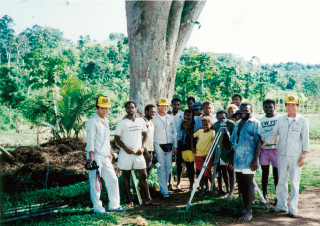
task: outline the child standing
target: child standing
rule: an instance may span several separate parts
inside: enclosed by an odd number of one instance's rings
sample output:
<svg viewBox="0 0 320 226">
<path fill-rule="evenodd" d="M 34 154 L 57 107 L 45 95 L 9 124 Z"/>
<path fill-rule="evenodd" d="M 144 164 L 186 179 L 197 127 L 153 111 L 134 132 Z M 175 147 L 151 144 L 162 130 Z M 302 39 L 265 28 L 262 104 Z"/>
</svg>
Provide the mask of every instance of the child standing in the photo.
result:
<svg viewBox="0 0 320 226">
<path fill-rule="evenodd" d="M 212 124 L 212 120 L 210 116 L 204 116 L 202 119 L 202 128 L 204 128 L 199 130 L 195 133 L 193 134 L 194 138 L 199 138 L 198 142 L 196 146 L 195 158 L 196 166 L 196 173 L 197 177 L 199 176 L 200 172 L 211 147 L 215 136 L 215 134 L 214 130 L 211 130 Z M 204 172 L 203 177 L 200 182 L 201 194 L 202 195 L 203 195 L 207 192 L 209 192 L 209 183 L 207 182 L 211 181 L 211 177 L 212 175 L 211 171 L 212 165 L 212 161 L 209 161 L 207 168 Z M 206 186 L 206 190 L 204 190 L 204 185 Z"/>
<path fill-rule="evenodd" d="M 180 157 L 183 161 L 179 161 L 181 164 L 177 164 L 178 184 L 179 186 L 180 184 L 181 173 L 182 169 L 182 162 L 185 162 L 188 171 L 188 175 L 190 183 L 189 189 L 188 192 L 192 190 L 194 181 L 194 176 L 195 172 L 194 165 L 194 155 L 191 148 L 192 130 L 191 123 L 192 115 L 192 111 L 187 109 L 184 113 L 184 121 L 182 122 L 181 129 L 181 139 L 178 152 Z M 178 163 L 178 158 L 177 157 L 177 161 Z"/>
</svg>

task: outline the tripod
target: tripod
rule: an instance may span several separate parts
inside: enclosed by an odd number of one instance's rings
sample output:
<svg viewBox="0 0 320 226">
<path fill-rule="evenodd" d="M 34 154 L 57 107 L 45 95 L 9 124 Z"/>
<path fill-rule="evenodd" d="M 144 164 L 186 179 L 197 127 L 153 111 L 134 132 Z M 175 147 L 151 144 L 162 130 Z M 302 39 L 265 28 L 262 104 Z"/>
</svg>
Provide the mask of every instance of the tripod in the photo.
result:
<svg viewBox="0 0 320 226">
<path fill-rule="evenodd" d="M 196 190 L 199 185 L 200 181 L 209 162 L 211 158 L 215 151 L 215 153 L 213 162 L 214 164 L 214 169 L 212 177 L 211 190 L 212 194 L 214 191 L 214 179 L 216 176 L 216 172 L 220 159 L 221 149 L 224 134 L 227 134 L 229 139 L 230 138 L 230 134 L 227 127 L 226 122 L 228 121 L 224 120 L 220 123 L 220 127 L 218 132 L 215 137 L 207 156 L 204 163 L 202 167 L 202 169 L 196 181 L 192 191 L 191 196 L 188 202 L 186 209 L 187 210 L 189 209 Z M 268 203 L 267 203 L 262 194 L 261 191 L 255 181 L 253 180 L 254 185 L 258 192 L 266 208 L 269 209 Z M 220 148 L 217 148 L 218 144 L 219 141 L 219 146 Z"/>
<path fill-rule="evenodd" d="M 217 146 L 219 141 L 222 142 L 222 138 L 220 141 L 220 137 L 226 132 L 228 132 L 227 130 L 226 121 L 224 121 L 220 123 L 221 126 L 218 133 L 216 135 L 203 165 L 200 173 L 196 181 L 192 191 L 191 194 L 191 196 L 188 202 L 186 209 L 187 210 L 190 208 L 191 204 L 193 198 L 197 188 L 204 173 L 204 172 L 207 168 L 209 162 Z M 215 163 L 218 158 L 217 163 L 219 163 L 220 153 L 220 149 L 218 150 L 219 154 L 216 153 L 215 156 L 214 160 L 215 158 L 214 165 Z M 215 176 L 216 172 L 216 164 L 214 167 L 214 172 L 213 176 Z"/>
</svg>

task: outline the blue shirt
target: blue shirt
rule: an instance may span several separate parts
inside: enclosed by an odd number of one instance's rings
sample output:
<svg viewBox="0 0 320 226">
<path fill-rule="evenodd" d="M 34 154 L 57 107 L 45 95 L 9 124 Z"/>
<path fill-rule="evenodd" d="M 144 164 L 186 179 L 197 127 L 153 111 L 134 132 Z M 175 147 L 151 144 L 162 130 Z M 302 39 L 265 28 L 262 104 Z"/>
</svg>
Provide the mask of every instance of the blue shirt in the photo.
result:
<svg viewBox="0 0 320 226">
<path fill-rule="evenodd" d="M 237 141 L 238 136 L 237 134 L 240 122 L 236 125 L 230 138 L 230 141 L 233 143 L 235 152 L 234 157 L 234 168 L 237 169 L 248 169 L 253 159 L 255 151 L 256 144 L 259 139 L 259 135 L 258 131 L 259 131 L 261 126 L 259 121 L 255 119 L 251 118 L 243 125 L 238 142 Z"/>
</svg>

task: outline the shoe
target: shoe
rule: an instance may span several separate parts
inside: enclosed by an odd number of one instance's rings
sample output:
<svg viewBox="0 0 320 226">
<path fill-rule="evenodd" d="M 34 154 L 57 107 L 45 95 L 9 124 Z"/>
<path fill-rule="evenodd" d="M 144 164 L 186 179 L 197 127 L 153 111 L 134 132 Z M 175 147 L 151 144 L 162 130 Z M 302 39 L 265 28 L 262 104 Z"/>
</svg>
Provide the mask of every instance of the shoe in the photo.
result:
<svg viewBox="0 0 320 226">
<path fill-rule="evenodd" d="M 177 185 L 176 190 L 181 191 L 181 186 L 179 185 L 181 184 Z"/>
<path fill-rule="evenodd" d="M 96 214 L 109 214 L 103 209 L 99 210 L 95 210 L 95 209 L 92 211 Z"/>
<path fill-rule="evenodd" d="M 168 186 L 168 190 L 171 191 L 173 190 L 173 185 L 171 184 Z"/>
<path fill-rule="evenodd" d="M 297 214 L 289 213 L 289 217 L 294 218 L 298 218 L 301 217 Z"/>
<path fill-rule="evenodd" d="M 163 194 L 163 198 L 169 198 L 169 194 Z"/>
<path fill-rule="evenodd" d="M 119 207 L 119 208 L 111 210 L 108 211 L 112 212 L 126 212 L 126 209 L 125 209 L 121 207 Z"/>
<path fill-rule="evenodd" d="M 269 212 L 274 213 L 285 213 L 288 211 L 284 210 L 282 210 L 275 208 L 273 208 L 269 210 L 271 211 Z"/>
</svg>

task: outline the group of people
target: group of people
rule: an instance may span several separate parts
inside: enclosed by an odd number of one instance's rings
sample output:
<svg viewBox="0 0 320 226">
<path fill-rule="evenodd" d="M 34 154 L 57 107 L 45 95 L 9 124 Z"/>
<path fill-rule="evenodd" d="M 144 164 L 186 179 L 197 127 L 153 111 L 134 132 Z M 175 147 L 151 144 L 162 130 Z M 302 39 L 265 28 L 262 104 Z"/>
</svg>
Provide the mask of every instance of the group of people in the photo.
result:
<svg viewBox="0 0 320 226">
<path fill-rule="evenodd" d="M 298 217 L 298 202 L 301 168 L 304 164 L 306 155 L 309 150 L 309 132 L 307 119 L 298 114 L 299 102 L 298 98 L 294 96 L 288 96 L 285 100 L 287 114 L 279 116 L 275 114 L 276 102 L 269 99 L 263 101 L 263 109 L 266 115 L 258 120 L 252 117 L 253 108 L 251 102 L 242 102 L 242 96 L 236 93 L 232 98 L 232 103 L 224 110 L 219 110 L 215 115 L 213 103 L 209 101 L 196 102 L 194 97 L 187 97 L 187 110 L 181 111 L 181 98 L 173 98 L 170 104 L 167 98 L 160 98 L 156 105 L 150 104 L 146 105 L 144 117 L 138 117 L 135 102 L 129 101 L 125 104 L 126 114 L 118 123 L 114 134 L 116 143 L 120 146 L 117 167 L 123 171 L 126 194 L 129 208 L 134 206 L 130 192 L 131 169 L 138 170 L 140 183 L 145 199 L 145 205 L 162 205 L 151 198 L 148 185 L 148 174 L 152 163 L 156 166 L 161 195 L 166 199 L 172 194 L 172 161 L 176 160 L 177 172 L 177 179 L 176 190 L 182 190 L 180 186 L 183 164 L 185 164 L 190 185 L 189 190 L 193 189 L 195 177 L 199 176 L 216 135 L 220 130 L 222 123 L 228 132 L 222 134 L 218 147 L 215 151 L 220 153 L 219 163 L 217 167 L 218 177 L 218 189 L 214 189 L 214 193 L 223 195 L 228 201 L 233 198 L 234 184 L 238 184 L 239 195 L 242 199 L 245 207 L 242 213 L 241 220 L 251 220 L 252 216 L 251 206 L 255 200 L 253 178 L 260 162 L 262 173 L 262 188 L 264 197 L 268 202 L 268 181 L 270 164 L 272 162 L 274 182 L 276 189 L 276 205 L 273 212 L 288 212 L 291 217 Z M 119 187 L 117 178 L 112 166 L 110 156 L 110 135 L 109 124 L 106 116 L 111 106 L 109 97 L 99 96 L 96 103 L 96 113 L 86 122 L 87 142 L 87 165 L 92 166 L 95 162 L 99 169 L 89 170 L 90 192 L 94 212 L 102 214 L 106 213 L 100 200 L 100 189 L 97 189 L 97 175 L 101 175 L 105 182 L 109 199 L 109 210 L 121 212 L 126 211 L 120 205 Z M 199 189 L 200 195 L 206 194 L 209 190 L 210 183 L 215 184 L 212 174 L 212 168 L 213 160 L 209 160 L 200 182 Z M 287 204 L 288 186 L 288 175 L 291 182 L 291 197 L 289 208 Z M 227 190 L 223 191 L 222 178 Z"/>
</svg>

